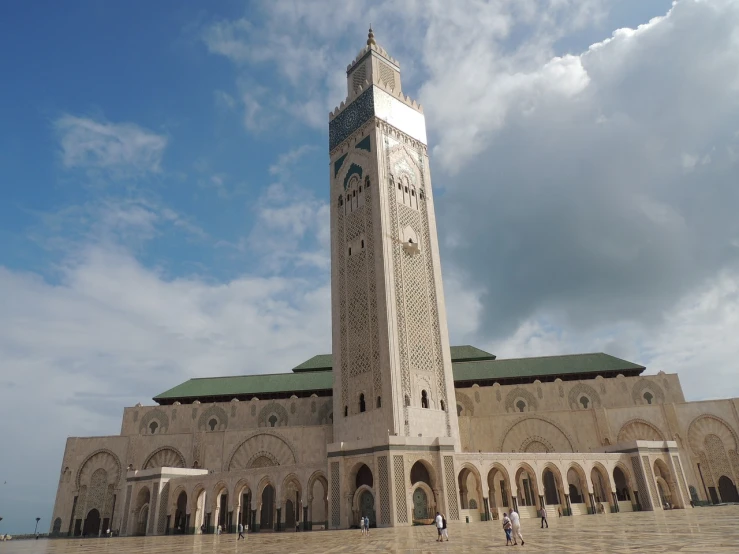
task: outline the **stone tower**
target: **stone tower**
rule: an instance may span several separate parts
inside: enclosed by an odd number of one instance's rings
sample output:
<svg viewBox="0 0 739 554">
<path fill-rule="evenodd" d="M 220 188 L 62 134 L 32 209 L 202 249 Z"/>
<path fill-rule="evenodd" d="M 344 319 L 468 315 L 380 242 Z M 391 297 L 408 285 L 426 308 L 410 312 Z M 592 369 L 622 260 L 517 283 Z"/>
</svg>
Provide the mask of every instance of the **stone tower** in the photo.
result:
<svg viewBox="0 0 739 554">
<path fill-rule="evenodd" d="M 351 457 L 384 452 L 381 463 L 387 464 L 390 451 L 459 451 L 457 416 L 426 139 L 425 120 L 421 106 L 402 93 L 399 63 L 377 44 L 370 28 L 367 44 L 347 68 L 348 98 L 330 115 L 329 132 L 331 206 L 334 442 L 329 449 L 329 474 L 337 481 L 336 502 L 358 487 L 353 478 Z M 374 458 L 369 466 L 379 483 L 394 473 Z M 351 513 L 332 507 L 332 526 L 351 524 Z M 406 516 L 392 517 L 386 512 L 377 523 L 390 525 L 409 521 Z M 388 496 L 387 505 L 396 507 Z"/>
</svg>

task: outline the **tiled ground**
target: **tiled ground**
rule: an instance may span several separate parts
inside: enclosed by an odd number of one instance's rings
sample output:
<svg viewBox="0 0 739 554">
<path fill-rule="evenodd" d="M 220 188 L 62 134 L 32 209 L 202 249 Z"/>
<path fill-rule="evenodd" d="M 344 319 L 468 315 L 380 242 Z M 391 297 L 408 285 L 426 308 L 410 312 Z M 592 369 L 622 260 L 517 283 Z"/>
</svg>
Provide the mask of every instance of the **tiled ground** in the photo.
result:
<svg viewBox="0 0 739 554">
<path fill-rule="evenodd" d="M 170 537 L 36 541 L 0 542 L 0 554 L 99 554 L 123 554 L 134 553 L 161 554 L 254 552 L 301 554 L 378 552 L 421 553 L 475 553 L 507 550 L 503 532 L 498 522 L 450 526 L 450 541 L 439 544 L 434 541 L 436 533 L 433 527 L 421 527 L 372 530 L 369 537 L 362 537 L 359 531 L 339 531 L 296 533 L 264 533 L 249 535 L 246 541 L 235 542 L 235 535 Z M 529 552 L 615 553 L 628 552 L 699 552 L 704 553 L 739 552 L 739 506 L 725 506 L 663 512 L 628 513 L 615 515 L 579 516 L 552 520 L 550 529 L 539 529 L 539 520 L 522 520 L 525 547 L 514 547 Z"/>
</svg>

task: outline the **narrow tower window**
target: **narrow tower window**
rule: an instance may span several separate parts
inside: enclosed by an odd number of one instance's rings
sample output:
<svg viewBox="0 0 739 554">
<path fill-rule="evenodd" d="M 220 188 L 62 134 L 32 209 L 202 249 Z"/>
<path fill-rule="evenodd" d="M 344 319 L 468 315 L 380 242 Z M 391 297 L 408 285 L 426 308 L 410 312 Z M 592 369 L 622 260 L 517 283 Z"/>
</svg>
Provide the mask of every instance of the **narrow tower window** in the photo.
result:
<svg viewBox="0 0 739 554">
<path fill-rule="evenodd" d="M 441 400 L 440 402 L 440 406 L 443 412 L 444 410 L 445 412 L 445 404 L 444 400 Z"/>
<path fill-rule="evenodd" d="M 381 408 L 381 396 L 378 396 L 377 399 L 377 408 Z"/>
<path fill-rule="evenodd" d="M 410 399 L 408 395 L 405 395 L 405 406 L 410 406 Z"/>
<path fill-rule="evenodd" d="M 427 408 L 429 407 L 429 403 L 427 393 L 424 389 L 421 395 L 421 407 L 423 408 Z"/>
<path fill-rule="evenodd" d="M 366 407 L 365 403 L 365 399 L 364 394 L 360 394 L 359 403 L 359 409 L 360 413 L 365 412 Z"/>
<path fill-rule="evenodd" d="M 364 244 L 364 240 L 361 240 L 361 248 L 363 249 L 365 245 Z"/>
<path fill-rule="evenodd" d="M 651 404 L 653 399 L 653 395 L 648 391 L 646 392 L 645 392 L 643 396 L 647 403 L 647 404 Z"/>
<path fill-rule="evenodd" d="M 209 425 L 211 431 L 214 431 L 217 425 L 218 425 L 218 421 L 214 418 L 208 422 L 208 426 Z"/>
<path fill-rule="evenodd" d="M 349 407 L 345 406 L 344 411 L 344 417 L 347 417 L 348 415 L 348 408 Z"/>
<path fill-rule="evenodd" d="M 157 430 L 158 426 L 157 422 L 152 422 L 149 427 L 151 432 L 151 434 L 155 434 L 156 430 Z"/>
</svg>

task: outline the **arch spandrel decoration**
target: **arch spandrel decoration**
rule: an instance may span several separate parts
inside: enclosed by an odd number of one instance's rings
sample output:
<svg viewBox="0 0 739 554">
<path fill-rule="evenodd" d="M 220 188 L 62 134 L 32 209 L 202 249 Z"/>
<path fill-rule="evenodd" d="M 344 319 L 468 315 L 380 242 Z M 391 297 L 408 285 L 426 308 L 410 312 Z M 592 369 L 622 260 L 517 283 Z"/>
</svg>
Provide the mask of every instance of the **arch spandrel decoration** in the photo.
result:
<svg viewBox="0 0 739 554">
<path fill-rule="evenodd" d="M 469 416 L 474 416 L 474 404 L 470 398 L 464 394 L 456 390 L 455 393 L 457 404 L 461 405 L 463 409 L 462 415 Z"/>
<path fill-rule="evenodd" d="M 275 427 L 282 427 L 288 425 L 289 418 L 287 410 L 280 404 L 276 402 L 270 402 L 261 409 L 258 416 L 258 427 L 270 427 L 271 425 L 268 419 L 270 415 L 274 414 L 277 419 Z"/>
<path fill-rule="evenodd" d="M 516 401 L 521 398 L 525 401 L 527 410 L 525 411 L 537 410 L 539 405 L 538 401 L 532 393 L 521 387 L 517 387 L 506 394 L 505 407 L 507 412 L 518 412 L 519 410 L 516 406 Z"/>
<path fill-rule="evenodd" d="M 619 443 L 639 440 L 652 441 L 665 441 L 664 435 L 660 429 L 654 424 L 642 419 L 636 419 L 628 420 L 621 428 L 618 433 L 617 440 Z"/>
<path fill-rule="evenodd" d="M 600 408 L 602 405 L 601 399 L 599 393 L 592 387 L 584 383 L 578 383 L 570 389 L 568 396 L 568 407 L 576 409 L 580 409 L 584 408 L 580 400 L 585 395 L 589 400 L 588 408 Z"/>
<path fill-rule="evenodd" d="M 158 426 L 154 433 L 159 434 L 166 433 L 169 425 L 169 418 L 163 410 L 157 408 L 149 410 L 141 420 L 139 424 L 139 434 L 153 434 L 150 429 L 151 422 L 156 422 Z"/>
<path fill-rule="evenodd" d="M 81 465 L 77 473 L 75 481 L 78 490 L 81 483 L 89 483 L 93 473 L 97 470 L 101 468 L 105 470 L 108 478 L 108 482 L 113 483 L 117 485 L 121 476 L 121 463 L 117 455 L 108 449 L 98 449 L 90 454 Z"/>
<path fill-rule="evenodd" d="M 688 441 L 693 452 L 697 454 L 705 449 L 704 444 L 705 438 L 709 435 L 714 435 L 720 438 L 726 449 L 736 451 L 739 443 L 736 433 L 728 423 L 720 417 L 709 414 L 703 414 L 694 419 L 690 424 L 688 430 Z"/>
<path fill-rule="evenodd" d="M 184 456 L 174 447 L 165 446 L 156 449 L 148 456 L 143 465 L 143 469 L 149 469 L 165 467 L 184 468 L 186 465 Z"/>
<path fill-rule="evenodd" d="M 209 407 L 201 413 L 198 419 L 198 431 L 222 431 L 227 429 L 228 425 L 228 416 L 225 410 L 219 406 L 214 405 Z M 210 428 L 209 424 L 212 419 L 215 419 L 217 423 L 216 427 L 213 429 Z"/>
<path fill-rule="evenodd" d="M 648 391 L 652 393 L 655 401 L 651 402 L 661 404 L 665 402 L 665 395 L 660 385 L 655 381 L 642 378 L 635 383 L 632 389 L 632 400 L 638 405 L 646 403 L 643 397 L 644 393 Z"/>
<path fill-rule="evenodd" d="M 543 437 L 534 435 L 527 438 L 521 445 L 517 451 L 524 453 L 548 453 L 555 452 L 555 448 L 550 441 Z"/>
<path fill-rule="evenodd" d="M 273 432 L 260 432 L 252 435 L 235 447 L 231 454 L 225 471 L 233 471 L 261 467 L 294 465 L 298 460 L 295 450 L 291 444 L 283 437 Z"/>
<path fill-rule="evenodd" d="M 515 452 L 532 437 L 546 437 L 554 452 L 574 452 L 576 441 L 558 423 L 546 417 L 538 415 L 519 418 L 510 424 L 501 435 L 498 452 Z"/>
</svg>

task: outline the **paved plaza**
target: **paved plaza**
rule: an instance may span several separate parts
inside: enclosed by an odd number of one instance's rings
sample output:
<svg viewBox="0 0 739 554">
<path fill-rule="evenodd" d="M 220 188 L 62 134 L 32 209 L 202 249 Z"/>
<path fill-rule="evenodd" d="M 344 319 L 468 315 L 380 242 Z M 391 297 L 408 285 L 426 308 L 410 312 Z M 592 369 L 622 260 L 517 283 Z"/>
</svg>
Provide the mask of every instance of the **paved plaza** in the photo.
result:
<svg viewBox="0 0 739 554">
<path fill-rule="evenodd" d="M 246 541 L 235 541 L 236 535 L 221 535 L 104 539 L 0 542 L 0 554 L 76 554 L 91 553 L 124 554 L 135 553 L 160 554 L 252 552 L 297 554 L 387 552 L 408 553 L 444 552 L 453 553 L 475 553 L 506 550 L 504 535 L 499 522 L 450 525 L 450 541 L 439 544 L 435 542 L 436 533 L 433 527 L 373 529 L 368 537 L 362 537 L 358 530 L 297 533 L 262 533 L 249 535 Z M 539 520 L 522 520 L 526 552 L 696 552 L 707 553 L 739 551 L 739 505 L 682 510 L 557 518 L 551 520 L 549 529 L 539 529 Z"/>
</svg>

